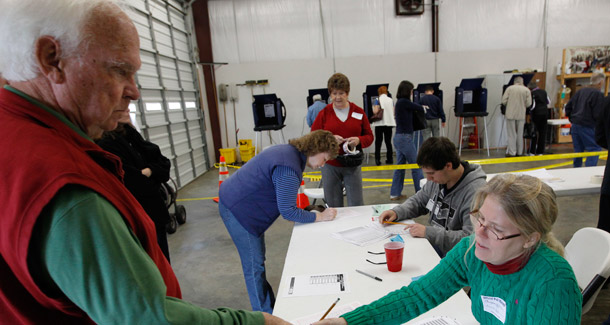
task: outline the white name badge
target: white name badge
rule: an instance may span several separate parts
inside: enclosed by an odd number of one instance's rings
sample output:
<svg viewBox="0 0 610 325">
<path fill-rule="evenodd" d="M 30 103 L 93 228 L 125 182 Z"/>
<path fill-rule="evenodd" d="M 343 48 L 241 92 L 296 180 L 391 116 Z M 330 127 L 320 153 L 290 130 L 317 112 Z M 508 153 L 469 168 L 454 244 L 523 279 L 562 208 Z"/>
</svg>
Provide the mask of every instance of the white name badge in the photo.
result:
<svg viewBox="0 0 610 325">
<path fill-rule="evenodd" d="M 432 210 L 434 206 L 434 201 L 431 199 L 429 199 L 428 204 L 427 202 L 426 209 L 428 209 L 429 211 L 433 211 Z"/>
<path fill-rule="evenodd" d="M 362 120 L 363 116 L 363 114 L 355 112 L 352 113 L 352 117 L 356 118 L 354 119 Z"/>
<path fill-rule="evenodd" d="M 482 301 L 483 305 L 484 311 L 490 313 L 503 323 L 505 323 L 506 315 L 506 302 L 502 299 L 497 297 L 481 296 Z"/>
</svg>

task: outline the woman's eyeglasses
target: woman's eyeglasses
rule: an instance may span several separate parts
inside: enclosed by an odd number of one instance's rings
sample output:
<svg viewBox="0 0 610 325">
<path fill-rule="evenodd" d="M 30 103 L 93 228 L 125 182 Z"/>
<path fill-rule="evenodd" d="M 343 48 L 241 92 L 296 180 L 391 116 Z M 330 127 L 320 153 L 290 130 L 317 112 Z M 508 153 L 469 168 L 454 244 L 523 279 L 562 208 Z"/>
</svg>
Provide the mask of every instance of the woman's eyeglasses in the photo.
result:
<svg viewBox="0 0 610 325">
<path fill-rule="evenodd" d="M 470 214 L 477 222 L 479 227 L 482 227 L 487 233 L 489 237 L 490 233 L 494 235 L 498 241 L 505 240 L 521 236 L 521 234 L 515 234 L 501 237 L 490 227 L 483 224 L 483 223 L 485 219 L 484 218 L 478 210 L 473 210 L 475 211 L 470 212 Z"/>
</svg>

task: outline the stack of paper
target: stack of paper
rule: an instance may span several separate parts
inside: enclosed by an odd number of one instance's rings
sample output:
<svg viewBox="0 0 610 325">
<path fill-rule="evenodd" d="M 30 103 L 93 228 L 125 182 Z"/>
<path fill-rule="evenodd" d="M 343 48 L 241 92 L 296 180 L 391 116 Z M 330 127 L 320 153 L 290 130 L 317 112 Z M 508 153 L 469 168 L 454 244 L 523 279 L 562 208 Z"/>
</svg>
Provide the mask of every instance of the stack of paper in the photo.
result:
<svg viewBox="0 0 610 325">
<path fill-rule="evenodd" d="M 359 246 L 365 246 L 388 238 L 392 236 L 393 234 L 385 230 L 380 224 L 376 223 L 371 223 L 371 224 L 364 226 L 349 229 L 331 234 L 332 237 L 346 241 Z"/>
</svg>

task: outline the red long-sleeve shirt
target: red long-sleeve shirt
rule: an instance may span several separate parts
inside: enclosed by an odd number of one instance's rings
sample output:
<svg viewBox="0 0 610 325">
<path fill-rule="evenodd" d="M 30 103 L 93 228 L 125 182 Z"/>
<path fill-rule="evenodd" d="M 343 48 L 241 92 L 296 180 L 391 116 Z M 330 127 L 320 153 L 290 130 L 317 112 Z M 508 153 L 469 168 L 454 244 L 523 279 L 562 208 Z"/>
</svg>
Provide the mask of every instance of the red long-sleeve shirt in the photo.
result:
<svg viewBox="0 0 610 325">
<path fill-rule="evenodd" d="M 350 103 L 348 118 L 343 122 L 337 117 L 334 111 L 332 103 L 328 105 L 319 113 L 312 126 L 310 131 L 314 131 L 320 129 L 327 130 L 344 138 L 356 136 L 360 139 L 360 143 L 363 149 L 369 146 L 373 143 L 374 138 L 368 119 L 363 109 L 351 102 Z M 338 167 L 344 167 L 335 159 L 327 161 L 328 164 Z"/>
</svg>

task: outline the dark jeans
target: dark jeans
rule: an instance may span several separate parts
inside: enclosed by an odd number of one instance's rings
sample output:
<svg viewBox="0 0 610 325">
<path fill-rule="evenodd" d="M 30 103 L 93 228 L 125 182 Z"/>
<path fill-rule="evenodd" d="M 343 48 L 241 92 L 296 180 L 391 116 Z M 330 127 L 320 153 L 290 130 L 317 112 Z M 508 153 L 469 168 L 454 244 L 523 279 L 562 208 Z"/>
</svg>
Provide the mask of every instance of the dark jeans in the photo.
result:
<svg viewBox="0 0 610 325">
<path fill-rule="evenodd" d="M 375 158 L 376 162 L 380 160 L 382 143 L 385 139 L 386 149 L 386 163 L 391 164 L 393 163 L 393 149 L 391 141 L 393 127 L 389 126 L 375 126 Z"/>
<path fill-rule="evenodd" d="M 531 140 L 529 153 L 533 154 L 542 154 L 544 153 L 547 129 L 547 115 L 532 115 L 531 119 L 535 126 L 536 130 L 536 137 Z"/>
<path fill-rule="evenodd" d="M 572 124 L 571 128 L 571 132 L 573 143 L 574 150 L 576 153 L 581 152 L 591 152 L 600 151 L 603 149 L 595 142 L 595 131 L 593 127 L 589 127 L 576 124 Z M 599 156 L 590 156 L 586 158 L 585 165 L 586 167 L 597 166 Z M 582 158 L 573 158 L 573 167 L 582 167 Z"/>
</svg>

